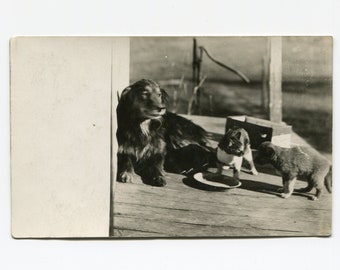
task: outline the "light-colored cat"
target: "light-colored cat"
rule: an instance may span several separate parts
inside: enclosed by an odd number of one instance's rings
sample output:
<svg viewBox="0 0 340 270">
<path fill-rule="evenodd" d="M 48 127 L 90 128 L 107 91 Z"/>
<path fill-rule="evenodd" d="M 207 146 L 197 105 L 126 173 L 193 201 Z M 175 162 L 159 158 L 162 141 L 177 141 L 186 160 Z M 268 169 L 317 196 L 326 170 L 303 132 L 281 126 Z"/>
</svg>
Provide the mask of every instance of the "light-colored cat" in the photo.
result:
<svg viewBox="0 0 340 270">
<path fill-rule="evenodd" d="M 217 148 L 217 158 L 218 162 L 217 167 L 217 173 L 222 174 L 223 168 L 233 167 L 233 177 L 236 182 L 236 186 L 239 186 L 241 184 L 239 180 L 239 174 L 241 169 L 243 158 L 249 163 L 251 172 L 254 176 L 258 174 L 253 161 L 252 153 L 250 145 L 250 141 L 248 133 L 244 129 L 237 127 L 233 127 L 229 129 L 220 141 Z"/>
</svg>

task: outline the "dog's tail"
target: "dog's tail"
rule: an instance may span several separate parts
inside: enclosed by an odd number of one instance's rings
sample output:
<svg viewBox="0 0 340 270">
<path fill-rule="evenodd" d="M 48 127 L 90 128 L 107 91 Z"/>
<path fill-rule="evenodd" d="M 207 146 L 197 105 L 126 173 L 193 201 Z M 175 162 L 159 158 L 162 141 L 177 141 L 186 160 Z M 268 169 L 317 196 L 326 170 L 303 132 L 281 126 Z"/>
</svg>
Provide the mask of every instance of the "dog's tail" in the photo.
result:
<svg viewBox="0 0 340 270">
<path fill-rule="evenodd" d="M 325 178 L 325 186 L 328 192 L 331 193 L 332 193 L 332 167 L 331 165 L 328 173 Z"/>
<path fill-rule="evenodd" d="M 195 124 L 191 121 L 185 118 L 171 112 L 167 112 L 163 117 L 165 121 L 164 122 L 165 130 L 166 128 L 165 135 L 165 139 L 168 145 L 170 144 L 173 149 L 178 149 L 190 145 L 194 144 L 202 146 L 206 146 L 208 142 L 208 133 L 201 127 Z"/>
<path fill-rule="evenodd" d="M 216 166 L 216 156 L 215 149 L 209 146 L 209 141 L 208 143 L 209 136 L 207 132 L 201 127 L 195 124 L 191 121 L 174 113 L 168 112 L 163 116 L 164 120 L 163 124 L 165 128 L 165 139 L 167 146 L 167 154 L 165 160 L 165 170 L 172 172 L 186 174 L 192 174 L 199 171 L 204 171 L 207 167 Z"/>
</svg>

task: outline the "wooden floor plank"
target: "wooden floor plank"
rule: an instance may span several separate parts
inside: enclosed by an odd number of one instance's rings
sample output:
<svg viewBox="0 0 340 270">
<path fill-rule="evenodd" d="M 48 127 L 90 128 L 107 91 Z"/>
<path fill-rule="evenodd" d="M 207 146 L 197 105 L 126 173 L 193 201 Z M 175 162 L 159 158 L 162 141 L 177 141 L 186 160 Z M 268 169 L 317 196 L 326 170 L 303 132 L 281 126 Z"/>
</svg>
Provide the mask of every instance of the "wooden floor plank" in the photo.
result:
<svg viewBox="0 0 340 270">
<path fill-rule="evenodd" d="M 115 214 L 114 221 L 116 227 L 121 229 L 120 237 L 163 237 L 177 236 L 197 237 L 272 236 L 322 236 L 329 235 L 331 228 L 331 196 L 327 193 L 320 201 L 316 202 L 309 200 L 304 196 L 294 195 L 288 199 L 282 199 L 274 193 L 258 192 L 242 187 L 224 192 L 214 192 L 201 190 L 186 186 L 183 182 L 174 180 L 174 182 L 169 184 L 170 187 L 156 188 L 141 184 L 127 184 L 117 183 L 117 189 L 115 199 Z M 276 175 L 269 178 L 276 178 L 275 182 L 280 182 L 280 178 Z M 130 231 L 125 235 L 123 229 Z M 304 186 L 305 182 L 298 185 Z"/>
<path fill-rule="evenodd" d="M 153 187 L 142 184 L 140 180 L 133 184 L 117 183 L 114 196 L 114 237 L 138 238 L 181 237 L 261 237 L 284 236 L 327 236 L 331 234 L 332 214 L 332 195 L 325 192 L 321 200 L 315 202 L 309 199 L 312 193 L 308 194 L 294 193 L 289 199 L 283 199 L 278 196 L 277 188 L 281 186 L 282 180 L 270 166 L 258 168 L 260 173 L 257 177 L 242 171 L 240 175 L 242 184 L 239 188 L 221 191 L 208 189 L 191 178 L 175 174 L 167 174 L 167 187 Z M 297 181 L 296 188 L 306 187 L 306 182 Z M 213 127 L 217 130 L 218 125 L 222 124 L 221 120 L 215 121 Z M 229 170 L 224 173 L 231 177 L 233 171 Z"/>
</svg>

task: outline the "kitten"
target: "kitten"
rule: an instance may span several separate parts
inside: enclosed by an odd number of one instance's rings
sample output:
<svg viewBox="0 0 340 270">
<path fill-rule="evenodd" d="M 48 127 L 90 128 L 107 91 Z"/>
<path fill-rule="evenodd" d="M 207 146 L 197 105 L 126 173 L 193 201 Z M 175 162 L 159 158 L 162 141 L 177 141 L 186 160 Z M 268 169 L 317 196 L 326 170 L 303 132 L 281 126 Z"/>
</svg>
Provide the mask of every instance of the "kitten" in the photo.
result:
<svg viewBox="0 0 340 270">
<path fill-rule="evenodd" d="M 235 126 L 229 129 L 223 137 L 219 143 L 217 149 L 217 173 L 222 174 L 223 167 L 226 165 L 229 167 L 233 167 L 233 177 L 236 182 L 236 186 L 240 186 L 239 175 L 241 169 L 243 158 L 249 163 L 252 175 L 257 175 L 258 173 L 254 165 L 250 143 L 249 134 L 243 129 Z"/>
</svg>

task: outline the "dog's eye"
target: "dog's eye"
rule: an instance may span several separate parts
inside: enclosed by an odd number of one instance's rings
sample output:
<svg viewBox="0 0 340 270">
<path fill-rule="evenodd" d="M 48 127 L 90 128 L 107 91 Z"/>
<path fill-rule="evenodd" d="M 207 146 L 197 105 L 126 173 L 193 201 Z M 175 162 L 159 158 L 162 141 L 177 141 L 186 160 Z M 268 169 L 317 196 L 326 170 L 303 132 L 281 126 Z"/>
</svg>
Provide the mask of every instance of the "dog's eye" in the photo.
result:
<svg viewBox="0 0 340 270">
<path fill-rule="evenodd" d="M 150 95 L 151 94 L 147 91 L 143 91 L 142 94 L 143 97 L 149 97 Z"/>
</svg>

